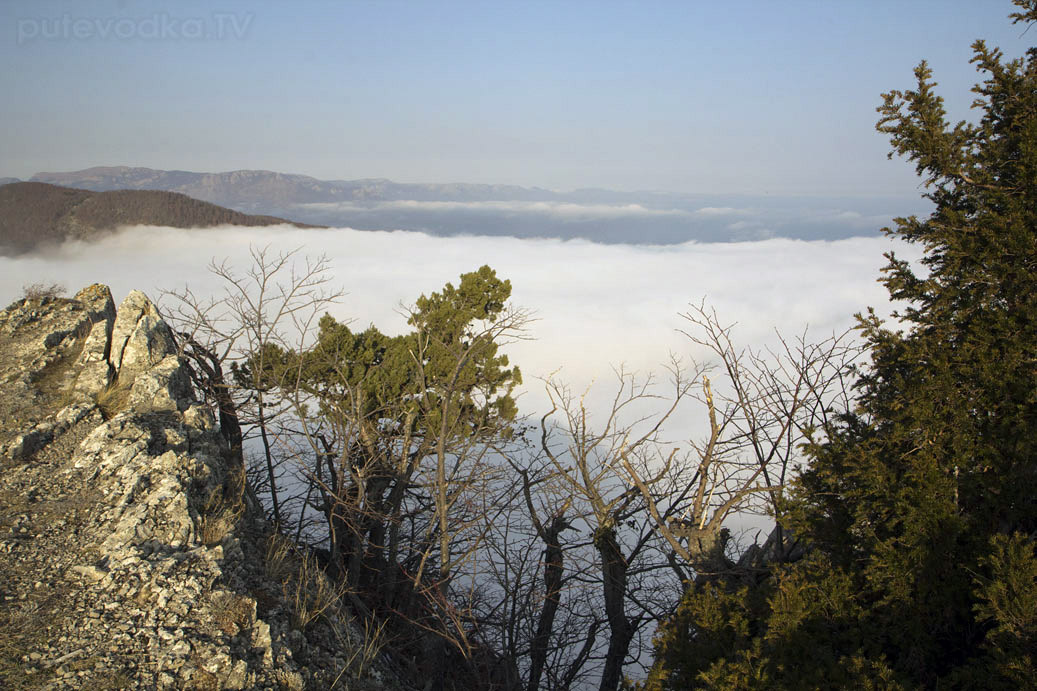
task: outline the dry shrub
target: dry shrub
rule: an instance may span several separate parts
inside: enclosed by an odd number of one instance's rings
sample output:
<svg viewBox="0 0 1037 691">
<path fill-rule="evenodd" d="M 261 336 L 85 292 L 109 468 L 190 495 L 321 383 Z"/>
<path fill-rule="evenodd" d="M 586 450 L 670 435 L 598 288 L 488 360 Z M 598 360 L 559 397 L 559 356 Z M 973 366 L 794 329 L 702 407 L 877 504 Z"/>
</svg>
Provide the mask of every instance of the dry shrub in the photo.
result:
<svg viewBox="0 0 1037 691">
<path fill-rule="evenodd" d="M 274 672 L 274 679 L 278 686 L 278 691 L 302 691 L 305 687 L 304 681 L 298 672 L 279 669 Z"/>
<path fill-rule="evenodd" d="M 233 636 L 246 629 L 251 628 L 255 621 L 255 602 L 249 597 L 229 592 L 217 592 L 210 596 L 213 618 L 217 626 L 223 633 Z"/>
<path fill-rule="evenodd" d="M 281 606 L 281 600 L 279 591 L 274 591 L 265 587 L 255 587 L 249 590 L 248 595 L 256 602 L 257 610 L 257 617 L 264 618 L 273 610 Z"/>
<path fill-rule="evenodd" d="M 58 297 L 66 293 L 66 289 L 64 285 L 57 283 L 48 284 L 41 282 L 35 282 L 35 283 L 24 285 L 22 289 L 22 299 L 40 299 L 50 297 Z"/>
</svg>

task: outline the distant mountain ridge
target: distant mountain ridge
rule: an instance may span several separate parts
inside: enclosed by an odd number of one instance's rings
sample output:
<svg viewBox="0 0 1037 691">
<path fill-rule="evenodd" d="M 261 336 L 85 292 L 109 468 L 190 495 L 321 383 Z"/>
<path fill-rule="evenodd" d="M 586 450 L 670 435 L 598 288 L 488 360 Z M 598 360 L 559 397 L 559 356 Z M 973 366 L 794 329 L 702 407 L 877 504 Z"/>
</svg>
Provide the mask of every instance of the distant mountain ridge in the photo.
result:
<svg viewBox="0 0 1037 691">
<path fill-rule="evenodd" d="M 260 214 L 328 227 L 375 231 L 402 230 L 446 237 L 463 235 L 526 238 L 580 239 L 598 243 L 664 245 L 688 242 L 736 242 L 783 238 L 802 240 L 828 240 L 875 235 L 895 217 L 924 212 L 917 198 L 791 196 L 607 190 L 593 187 L 562 191 L 512 185 L 468 183 L 403 183 L 381 178 L 322 180 L 310 176 L 262 170 L 242 170 L 214 173 L 110 165 L 69 172 L 40 172 L 31 180 L 99 192 L 122 190 L 157 190 L 179 193 L 247 214 Z"/>
<path fill-rule="evenodd" d="M 0 254 L 18 254 L 70 239 L 91 239 L 122 226 L 149 225 L 182 228 L 209 227 L 225 225 L 262 226 L 289 224 L 299 227 L 310 227 L 273 216 L 248 215 L 178 193 L 152 190 L 125 190 L 100 192 L 65 187 L 39 182 L 19 182 L 0 186 Z"/>
<path fill-rule="evenodd" d="M 158 170 L 138 167 L 114 166 L 93 168 L 70 172 L 40 172 L 31 177 L 31 181 L 98 191 L 109 191 L 122 189 L 155 190 L 178 192 L 202 200 L 238 209 L 277 208 L 298 204 L 337 202 L 367 202 L 408 200 L 423 201 L 555 201 L 562 195 L 546 189 L 504 185 L 464 183 L 398 183 L 386 179 L 320 180 L 309 176 L 261 170 L 243 170 L 215 173 Z"/>
<path fill-rule="evenodd" d="M 643 208 L 664 210 L 714 205 L 714 198 L 705 199 L 698 195 L 619 191 L 590 188 L 564 192 L 514 185 L 471 183 L 402 183 L 382 178 L 346 180 L 321 180 L 310 176 L 262 170 L 242 170 L 214 173 L 121 166 L 103 166 L 68 172 L 41 172 L 32 176 L 32 181 L 100 192 L 120 190 L 158 190 L 176 192 L 245 213 L 286 217 L 310 224 L 366 230 L 407 230 L 440 236 L 481 235 L 528 237 L 584 238 L 600 242 L 681 242 L 691 239 L 708 241 L 753 238 L 757 230 L 730 232 L 721 227 L 704 228 L 697 220 L 625 214 L 615 217 L 578 213 L 553 217 L 550 210 L 568 205 Z"/>
</svg>

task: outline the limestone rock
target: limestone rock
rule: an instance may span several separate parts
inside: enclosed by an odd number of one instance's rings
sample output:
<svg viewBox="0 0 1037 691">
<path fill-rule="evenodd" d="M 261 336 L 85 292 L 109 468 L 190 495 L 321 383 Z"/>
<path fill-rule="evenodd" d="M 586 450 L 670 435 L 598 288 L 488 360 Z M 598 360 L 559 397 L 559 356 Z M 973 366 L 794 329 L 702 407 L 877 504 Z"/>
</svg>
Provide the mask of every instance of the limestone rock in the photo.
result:
<svg viewBox="0 0 1037 691">
<path fill-rule="evenodd" d="M 131 291 L 118 308 L 111 339 L 110 360 L 120 380 L 125 383 L 130 382 L 136 374 L 152 367 L 169 355 L 175 355 L 176 351 L 171 330 L 162 319 L 153 303 L 141 291 Z"/>
<path fill-rule="evenodd" d="M 304 632 L 292 628 L 282 583 L 271 580 L 263 565 L 270 528 L 255 500 L 231 491 L 238 473 L 211 409 L 194 394 L 187 362 L 178 357 L 174 334 L 147 296 L 132 291 L 116 311 L 109 289 L 94 284 L 70 299 L 48 298 L 18 301 L 0 313 L 0 641 L 0 656 L 11 656 L 27 675 L 18 688 L 287 689 L 326 688 L 349 675 L 342 661 L 352 657 L 339 641 L 362 634 L 333 635 L 326 622 Z M 110 385 L 125 388 L 125 402 L 104 407 L 97 403 Z M 391 673 L 375 672 L 355 688 L 385 689 Z"/>
<path fill-rule="evenodd" d="M 92 323 L 91 329 L 77 363 L 80 370 L 75 385 L 77 390 L 89 396 L 95 395 L 110 384 L 114 373 L 109 361 L 109 350 L 116 313 L 114 302 L 109 287 L 99 284 L 94 284 L 80 291 L 74 298 L 87 306 Z"/>
<path fill-rule="evenodd" d="M 193 403 L 191 381 L 185 365 L 174 355 L 169 355 L 160 360 L 148 369 L 138 373 L 133 377 L 128 407 L 138 412 L 166 410 L 174 411 L 188 408 Z"/>
</svg>

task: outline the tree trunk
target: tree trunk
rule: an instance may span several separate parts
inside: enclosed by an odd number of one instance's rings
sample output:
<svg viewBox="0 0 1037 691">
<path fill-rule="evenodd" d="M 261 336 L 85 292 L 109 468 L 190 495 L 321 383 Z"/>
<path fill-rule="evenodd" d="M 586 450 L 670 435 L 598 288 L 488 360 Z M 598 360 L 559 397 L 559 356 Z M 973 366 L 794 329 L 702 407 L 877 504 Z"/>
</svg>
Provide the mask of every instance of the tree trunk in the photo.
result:
<svg viewBox="0 0 1037 691">
<path fill-rule="evenodd" d="M 244 466 L 242 442 L 243 438 L 236 406 L 231 395 L 230 386 L 226 383 L 219 358 L 208 348 L 204 347 L 187 334 L 181 332 L 180 336 L 185 339 L 184 355 L 189 358 L 201 372 L 200 376 L 194 369 L 190 370 L 195 384 L 216 401 L 219 420 L 219 431 L 230 447 L 233 462 L 240 467 Z"/>
<path fill-rule="evenodd" d="M 539 616 L 536 633 L 531 644 L 529 677 L 527 687 L 528 691 L 538 691 L 548 652 L 548 647 L 557 610 L 559 606 L 564 566 L 564 557 L 559 537 L 568 524 L 561 516 L 555 516 L 550 526 L 540 534 L 546 545 L 544 553 L 544 568 L 545 600 Z"/>
<path fill-rule="evenodd" d="M 262 393 L 260 390 L 257 394 L 257 401 L 258 425 L 263 445 L 269 484 L 275 530 L 280 530 L 281 516 L 271 447 L 266 428 L 267 422 L 265 416 L 265 411 Z"/>
<path fill-rule="evenodd" d="M 624 608 L 627 580 L 627 565 L 615 536 L 615 530 L 611 527 L 598 527 L 594 537 L 594 542 L 601 559 L 606 616 L 610 631 L 610 640 L 600 685 L 598 691 L 616 691 L 622 679 L 622 669 L 634 632 L 634 625 L 626 616 Z"/>
</svg>

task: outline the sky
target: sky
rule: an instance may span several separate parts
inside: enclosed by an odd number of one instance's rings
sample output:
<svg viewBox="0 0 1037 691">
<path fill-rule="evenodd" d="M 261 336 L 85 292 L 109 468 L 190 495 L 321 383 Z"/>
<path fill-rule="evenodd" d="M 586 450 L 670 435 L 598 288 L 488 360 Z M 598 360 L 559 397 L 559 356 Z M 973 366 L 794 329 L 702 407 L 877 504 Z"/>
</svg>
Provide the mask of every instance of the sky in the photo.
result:
<svg viewBox="0 0 1037 691">
<path fill-rule="evenodd" d="M 326 179 L 385 177 L 399 181 L 508 183 L 565 190 L 584 187 L 699 193 L 797 195 L 918 195 L 911 165 L 886 159 L 888 141 L 873 130 L 881 92 L 913 87 L 912 68 L 923 58 L 930 60 L 953 118 L 967 117 L 976 72 L 968 62 L 972 40 L 983 37 L 1014 57 L 1033 42 L 1006 19 L 1013 6 L 1006 0 L 619 1 L 397 2 L 386 0 L 258 2 L 0 0 L 0 176 L 28 177 L 36 172 L 73 170 L 98 165 L 125 165 L 213 172 L 250 168 L 307 174 Z"/>
</svg>

